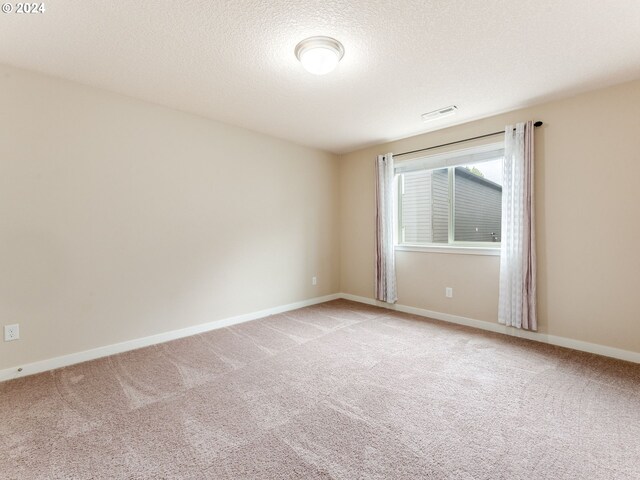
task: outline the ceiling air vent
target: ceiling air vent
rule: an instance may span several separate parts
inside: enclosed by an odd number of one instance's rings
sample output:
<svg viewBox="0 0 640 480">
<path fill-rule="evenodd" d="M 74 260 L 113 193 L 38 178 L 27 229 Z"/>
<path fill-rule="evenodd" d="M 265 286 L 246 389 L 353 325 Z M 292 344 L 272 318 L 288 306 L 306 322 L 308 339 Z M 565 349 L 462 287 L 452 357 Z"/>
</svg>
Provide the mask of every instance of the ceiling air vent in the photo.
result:
<svg viewBox="0 0 640 480">
<path fill-rule="evenodd" d="M 428 113 L 422 114 L 422 120 L 425 122 L 436 120 L 441 118 L 455 114 L 458 108 L 454 104 Z"/>
</svg>

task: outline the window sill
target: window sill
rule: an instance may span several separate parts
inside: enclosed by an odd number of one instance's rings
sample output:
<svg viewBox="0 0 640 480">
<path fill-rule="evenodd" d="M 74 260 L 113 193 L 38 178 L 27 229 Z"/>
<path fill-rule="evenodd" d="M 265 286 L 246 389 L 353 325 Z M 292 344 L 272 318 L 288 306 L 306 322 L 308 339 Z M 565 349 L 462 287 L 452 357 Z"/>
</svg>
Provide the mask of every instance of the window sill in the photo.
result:
<svg viewBox="0 0 640 480">
<path fill-rule="evenodd" d="M 407 251 L 416 252 L 433 253 L 456 254 L 486 255 L 491 256 L 500 256 L 500 248 L 498 247 L 458 246 L 446 245 L 442 246 L 428 245 L 430 246 L 420 245 L 395 245 L 395 251 Z"/>
</svg>

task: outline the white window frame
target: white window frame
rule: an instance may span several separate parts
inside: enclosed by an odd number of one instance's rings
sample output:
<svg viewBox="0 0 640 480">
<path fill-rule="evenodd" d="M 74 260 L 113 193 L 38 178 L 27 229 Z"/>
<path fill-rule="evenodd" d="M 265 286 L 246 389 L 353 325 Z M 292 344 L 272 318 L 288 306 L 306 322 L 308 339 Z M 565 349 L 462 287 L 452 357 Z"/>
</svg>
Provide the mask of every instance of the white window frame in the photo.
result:
<svg viewBox="0 0 640 480">
<path fill-rule="evenodd" d="M 479 255 L 500 255 L 500 242 L 477 242 L 455 241 L 455 167 L 463 165 L 469 165 L 499 158 L 504 152 L 504 142 L 497 142 L 464 149 L 452 150 L 448 152 L 425 156 L 397 162 L 395 168 L 397 175 L 397 196 L 395 209 L 397 221 L 395 231 L 395 251 L 414 251 L 436 253 L 474 254 Z M 449 190 L 448 201 L 449 206 L 448 225 L 448 243 L 422 243 L 418 244 L 406 243 L 402 241 L 402 197 L 403 191 L 402 174 L 415 171 L 443 169 L 447 167 L 448 173 Z"/>
</svg>

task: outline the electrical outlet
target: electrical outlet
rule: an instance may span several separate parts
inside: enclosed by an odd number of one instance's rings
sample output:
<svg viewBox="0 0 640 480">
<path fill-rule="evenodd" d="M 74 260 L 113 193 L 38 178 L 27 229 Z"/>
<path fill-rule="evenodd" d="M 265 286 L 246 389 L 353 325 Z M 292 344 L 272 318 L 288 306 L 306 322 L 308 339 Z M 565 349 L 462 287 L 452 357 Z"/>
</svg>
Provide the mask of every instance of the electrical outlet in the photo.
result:
<svg viewBox="0 0 640 480">
<path fill-rule="evenodd" d="M 445 292 L 446 297 L 448 298 L 452 298 L 453 296 L 453 289 L 450 287 L 446 287 Z"/>
<path fill-rule="evenodd" d="M 312 285 L 315 285 L 313 286 L 317 285 L 317 277 L 313 276 L 315 277 L 312 277 Z"/>
<path fill-rule="evenodd" d="M 4 340 L 8 342 L 9 341 L 18 340 L 19 338 L 19 324 L 14 324 L 12 325 L 5 325 L 4 328 Z"/>
</svg>

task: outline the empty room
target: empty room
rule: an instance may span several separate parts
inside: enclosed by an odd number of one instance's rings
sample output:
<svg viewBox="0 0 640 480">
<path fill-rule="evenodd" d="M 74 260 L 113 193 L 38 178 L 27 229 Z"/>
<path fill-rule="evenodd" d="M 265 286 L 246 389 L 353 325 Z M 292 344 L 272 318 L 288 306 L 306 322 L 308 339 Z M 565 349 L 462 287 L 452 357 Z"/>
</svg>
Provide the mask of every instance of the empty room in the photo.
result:
<svg viewBox="0 0 640 480">
<path fill-rule="evenodd" d="M 0 15 L 0 406 L 0 479 L 229 479 L 640 480 L 640 1 L 359 1 L 195 0 L 187 2 L 64 0 L 24 3 L 3 0 Z"/>
</svg>

